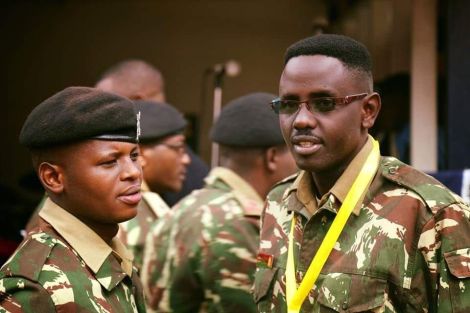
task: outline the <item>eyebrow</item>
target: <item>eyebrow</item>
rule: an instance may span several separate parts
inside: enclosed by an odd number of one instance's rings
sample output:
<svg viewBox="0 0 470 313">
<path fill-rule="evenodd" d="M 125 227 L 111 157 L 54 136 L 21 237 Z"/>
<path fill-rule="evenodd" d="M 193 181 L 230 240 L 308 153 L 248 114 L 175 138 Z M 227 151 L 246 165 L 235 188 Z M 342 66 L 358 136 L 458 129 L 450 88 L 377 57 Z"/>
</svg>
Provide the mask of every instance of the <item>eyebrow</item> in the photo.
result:
<svg viewBox="0 0 470 313">
<path fill-rule="evenodd" d="M 314 98 L 333 97 L 337 97 L 332 92 L 326 91 L 316 91 L 308 94 L 308 98 L 310 99 Z M 289 93 L 286 94 L 280 97 L 281 99 L 290 100 L 299 100 L 300 98 L 297 94 Z"/>
<path fill-rule="evenodd" d="M 109 150 L 104 152 L 103 155 L 105 157 L 118 157 L 125 154 L 123 151 L 116 149 L 113 148 Z M 139 150 L 138 146 L 136 146 L 129 152 L 132 153 L 139 151 Z"/>
<path fill-rule="evenodd" d="M 162 139 L 161 143 L 178 144 L 185 144 L 186 142 L 186 138 L 184 137 L 176 137 L 178 138 L 173 138 L 167 141 L 163 140 Z"/>
<path fill-rule="evenodd" d="M 115 157 L 115 158 L 119 157 L 122 153 L 118 151 L 105 151 L 107 152 L 103 153 L 102 157 L 104 158 L 111 157 Z"/>
<path fill-rule="evenodd" d="M 318 91 L 320 92 L 315 92 L 309 93 L 309 98 L 316 98 L 331 97 L 335 97 L 336 95 L 329 91 Z"/>
</svg>

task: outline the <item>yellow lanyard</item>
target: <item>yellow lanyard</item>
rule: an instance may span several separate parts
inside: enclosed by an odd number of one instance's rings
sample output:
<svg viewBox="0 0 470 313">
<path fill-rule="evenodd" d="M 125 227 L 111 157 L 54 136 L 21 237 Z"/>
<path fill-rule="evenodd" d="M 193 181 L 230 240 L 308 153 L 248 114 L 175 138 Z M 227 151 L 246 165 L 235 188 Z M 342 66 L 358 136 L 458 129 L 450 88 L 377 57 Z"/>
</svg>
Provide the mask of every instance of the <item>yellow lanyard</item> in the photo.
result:
<svg viewBox="0 0 470 313">
<path fill-rule="evenodd" d="M 287 308 L 289 313 L 298 313 L 305 299 L 313 287 L 316 280 L 329 255 L 340 235 L 353 209 L 356 205 L 364 191 L 370 184 L 378 168 L 380 156 L 378 141 L 373 140 L 373 148 L 368 157 L 359 174 L 353 183 L 347 195 L 326 235 L 312 261 L 298 289 L 295 274 L 295 267 L 293 254 L 295 219 L 293 215 L 289 237 L 288 255 L 286 273 L 286 290 Z"/>
</svg>

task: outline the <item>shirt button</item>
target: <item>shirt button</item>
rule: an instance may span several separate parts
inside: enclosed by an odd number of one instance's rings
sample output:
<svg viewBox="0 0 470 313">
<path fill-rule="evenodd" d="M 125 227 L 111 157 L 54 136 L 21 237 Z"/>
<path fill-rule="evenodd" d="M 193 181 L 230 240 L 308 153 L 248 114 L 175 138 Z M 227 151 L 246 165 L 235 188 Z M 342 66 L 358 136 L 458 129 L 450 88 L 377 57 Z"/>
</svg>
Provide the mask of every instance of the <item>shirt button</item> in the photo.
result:
<svg viewBox="0 0 470 313">
<path fill-rule="evenodd" d="M 345 310 L 349 307 L 348 306 L 347 302 L 344 302 L 342 305 L 342 309 Z"/>
</svg>

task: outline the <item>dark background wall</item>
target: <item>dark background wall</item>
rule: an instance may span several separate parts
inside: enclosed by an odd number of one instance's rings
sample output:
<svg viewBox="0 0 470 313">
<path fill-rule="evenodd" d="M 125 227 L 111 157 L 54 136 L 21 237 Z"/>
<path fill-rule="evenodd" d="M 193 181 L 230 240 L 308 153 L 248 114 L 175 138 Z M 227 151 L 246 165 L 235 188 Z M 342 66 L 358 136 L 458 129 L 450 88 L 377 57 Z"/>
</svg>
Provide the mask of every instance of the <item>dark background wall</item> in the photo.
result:
<svg viewBox="0 0 470 313">
<path fill-rule="evenodd" d="M 374 77 L 379 80 L 398 72 L 407 72 L 410 68 L 410 31 L 412 6 L 409 0 L 147 0 L 35 0 L 8 0 L 0 3 L 1 76 L 2 140 L 3 151 L 0 155 L 0 185 L 20 191 L 19 180 L 31 170 L 28 152 L 18 144 L 18 134 L 26 116 L 41 101 L 67 86 L 76 85 L 92 86 L 104 70 L 119 61 L 129 58 L 141 58 L 159 67 L 166 79 L 167 101 L 195 119 L 197 131 L 192 138 L 200 155 L 209 163 L 210 145 L 208 134 L 212 119 L 211 94 L 212 77 L 204 77 L 205 69 L 233 58 L 241 63 L 242 71 L 238 77 L 224 79 L 223 103 L 248 92 L 261 91 L 276 93 L 285 48 L 297 40 L 313 34 L 319 25 L 325 26 L 327 32 L 346 34 L 363 42 L 370 50 L 374 63 Z M 468 62 L 465 54 L 468 50 L 466 13 L 470 8 L 466 1 L 443 1 L 439 2 L 439 15 L 446 17 L 440 32 L 444 34 L 446 61 L 441 63 L 448 89 L 448 98 L 443 103 L 449 102 L 447 121 L 448 155 L 450 168 L 470 167 L 468 149 L 470 135 L 458 127 L 466 125 L 468 90 Z"/>
<path fill-rule="evenodd" d="M 468 18 L 470 11 L 470 1 L 456 0 L 454 1 L 449 1 L 447 23 L 447 49 L 448 53 L 447 58 L 447 73 L 448 93 L 447 106 L 448 110 L 447 119 L 447 139 L 448 143 L 447 147 L 448 165 L 449 169 L 455 169 L 470 168 L 470 128 L 468 125 L 470 118 L 470 61 L 469 57 L 470 45 L 468 26 Z"/>
<path fill-rule="evenodd" d="M 2 71 L 2 142 L 4 149 L 0 156 L 0 183 L 17 188 L 19 178 L 30 170 L 30 161 L 26 150 L 18 145 L 17 140 L 21 125 L 32 108 L 46 98 L 67 86 L 76 85 L 92 86 L 104 70 L 115 63 L 127 58 L 142 58 L 153 64 L 161 70 L 166 80 L 168 102 L 195 117 L 199 124 L 198 149 L 203 158 L 208 159 L 211 151 L 207 135 L 211 121 L 211 80 L 207 79 L 206 88 L 202 88 L 204 70 L 212 65 L 231 59 L 239 60 L 243 70 L 239 76 L 225 79 L 223 102 L 251 91 L 264 91 L 276 93 L 284 49 L 295 41 L 312 34 L 312 21 L 319 16 L 326 16 L 323 1 L 300 0 L 279 1 L 261 0 L 234 0 L 102 1 L 45 0 L 40 1 L 10 1 L 1 3 L 0 27 Z M 206 102 L 201 104 L 201 90 L 207 90 Z"/>
</svg>

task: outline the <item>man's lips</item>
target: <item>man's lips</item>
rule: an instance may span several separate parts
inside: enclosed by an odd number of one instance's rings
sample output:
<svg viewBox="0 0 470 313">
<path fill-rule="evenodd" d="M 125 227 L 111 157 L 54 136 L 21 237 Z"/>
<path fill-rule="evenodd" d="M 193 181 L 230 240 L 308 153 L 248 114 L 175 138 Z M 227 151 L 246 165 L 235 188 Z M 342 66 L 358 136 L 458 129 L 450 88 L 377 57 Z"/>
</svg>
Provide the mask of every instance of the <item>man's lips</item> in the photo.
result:
<svg viewBox="0 0 470 313">
<path fill-rule="evenodd" d="M 140 201 L 142 197 L 140 190 L 141 190 L 140 183 L 139 185 L 135 185 L 128 188 L 122 193 L 118 196 L 118 199 L 123 202 L 130 205 L 137 205 Z"/>
<path fill-rule="evenodd" d="M 185 169 L 184 171 L 182 171 L 180 172 L 178 177 L 183 181 L 186 179 L 186 175 L 187 173 Z"/>
<path fill-rule="evenodd" d="M 307 135 L 295 135 L 291 137 L 291 142 L 294 149 L 295 153 L 302 155 L 307 155 L 312 154 L 318 151 L 321 147 L 322 143 L 321 139 L 315 136 Z"/>
</svg>

